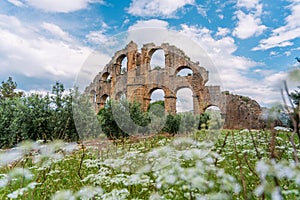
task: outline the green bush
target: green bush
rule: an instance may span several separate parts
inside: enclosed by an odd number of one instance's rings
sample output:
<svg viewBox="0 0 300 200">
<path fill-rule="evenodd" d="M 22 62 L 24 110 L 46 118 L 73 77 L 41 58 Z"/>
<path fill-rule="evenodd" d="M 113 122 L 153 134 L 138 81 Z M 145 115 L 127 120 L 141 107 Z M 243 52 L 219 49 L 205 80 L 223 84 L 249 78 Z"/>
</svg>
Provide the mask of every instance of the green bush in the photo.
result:
<svg viewBox="0 0 300 200">
<path fill-rule="evenodd" d="M 166 122 L 165 126 L 163 130 L 164 131 L 173 135 L 176 135 L 174 134 L 178 133 L 180 125 L 181 118 L 180 115 L 176 115 L 168 114 L 166 118 Z"/>
<path fill-rule="evenodd" d="M 204 114 L 200 114 L 199 117 L 199 124 L 198 128 L 199 130 L 204 129 L 208 129 L 210 117 L 208 113 L 202 113 Z"/>
</svg>

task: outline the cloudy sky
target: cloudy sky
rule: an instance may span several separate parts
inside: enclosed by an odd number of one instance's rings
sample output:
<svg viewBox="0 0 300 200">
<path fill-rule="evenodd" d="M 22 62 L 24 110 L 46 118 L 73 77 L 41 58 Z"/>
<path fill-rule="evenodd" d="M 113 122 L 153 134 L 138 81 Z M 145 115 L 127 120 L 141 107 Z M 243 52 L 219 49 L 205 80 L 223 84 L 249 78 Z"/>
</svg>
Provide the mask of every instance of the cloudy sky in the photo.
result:
<svg viewBox="0 0 300 200">
<path fill-rule="evenodd" d="M 223 88 L 233 93 L 244 95 L 254 98 L 262 105 L 269 105 L 280 100 L 279 89 L 289 70 L 293 69 L 299 66 L 294 57 L 300 56 L 300 0 L 209 0 L 205 1 L 195 0 L 124 0 L 120 1 L 96 0 L 0 0 L 0 80 L 6 80 L 11 75 L 18 84 L 18 88 L 25 90 L 50 90 L 53 83 L 58 80 L 64 83 L 66 87 L 72 87 L 78 72 L 89 56 L 96 48 L 101 49 L 101 45 L 106 47 L 114 43 L 111 38 L 116 35 L 127 31 L 138 30 L 145 28 L 157 28 L 178 33 L 191 39 L 201 47 L 211 59 L 222 80 Z M 103 49 L 102 58 L 99 64 L 104 65 L 112 55 Z M 141 32 L 140 37 L 145 35 Z"/>
</svg>

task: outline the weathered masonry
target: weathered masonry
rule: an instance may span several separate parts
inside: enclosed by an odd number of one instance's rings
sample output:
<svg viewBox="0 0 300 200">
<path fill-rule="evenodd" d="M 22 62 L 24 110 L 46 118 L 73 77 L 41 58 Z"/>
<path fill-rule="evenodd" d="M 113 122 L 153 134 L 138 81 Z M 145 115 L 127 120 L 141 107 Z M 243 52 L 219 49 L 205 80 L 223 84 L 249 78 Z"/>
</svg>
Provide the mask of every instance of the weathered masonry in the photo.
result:
<svg viewBox="0 0 300 200">
<path fill-rule="evenodd" d="M 225 121 L 224 128 L 259 128 L 259 116 L 261 112 L 261 108 L 257 102 L 246 97 L 239 96 L 220 91 L 220 86 L 206 86 L 208 79 L 208 71 L 197 62 L 193 62 L 185 55 L 183 51 L 172 45 L 164 43 L 157 47 L 154 43 L 144 44 L 139 53 L 137 45 L 131 41 L 124 49 L 117 51 L 108 64 L 104 67 L 103 71 L 96 75 L 92 83 L 86 88 L 85 93 L 90 95 L 91 102 L 94 104 L 96 112 L 104 106 L 107 98 L 118 100 L 123 96 L 132 101 L 136 100 L 141 103 L 143 109 L 146 111 L 150 103 L 152 92 L 157 89 L 164 90 L 165 112 L 175 114 L 176 112 L 176 94 L 179 89 L 186 88 L 190 88 L 193 93 L 193 113 L 198 114 L 202 113 L 210 106 L 217 106 L 225 117 Z M 150 63 L 153 53 L 158 50 L 163 50 L 165 58 L 165 64 L 164 68 L 157 68 L 151 69 Z M 193 72 L 187 76 L 182 77 L 176 74 L 183 69 L 188 69 Z M 127 69 L 122 69 L 122 61 L 127 57 Z"/>
</svg>

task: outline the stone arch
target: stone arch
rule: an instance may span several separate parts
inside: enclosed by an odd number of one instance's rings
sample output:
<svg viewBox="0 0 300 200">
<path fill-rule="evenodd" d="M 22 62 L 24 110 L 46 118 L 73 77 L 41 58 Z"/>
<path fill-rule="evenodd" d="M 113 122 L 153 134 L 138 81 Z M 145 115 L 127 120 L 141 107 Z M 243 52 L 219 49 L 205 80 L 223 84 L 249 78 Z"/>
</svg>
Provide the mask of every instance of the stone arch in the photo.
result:
<svg viewBox="0 0 300 200">
<path fill-rule="evenodd" d="M 128 62 L 127 56 L 124 52 L 123 54 L 120 54 L 116 59 L 115 66 L 116 70 L 116 74 L 119 75 L 121 75 L 127 72 Z M 123 62 L 126 61 L 126 63 Z"/>
<path fill-rule="evenodd" d="M 109 72 L 105 72 L 102 74 L 101 81 L 103 82 L 107 82 L 111 81 L 111 77 L 112 77 L 110 73 Z"/>
<path fill-rule="evenodd" d="M 204 110 L 206 111 L 207 110 L 220 110 L 221 112 L 221 108 L 217 105 L 213 104 L 210 104 L 206 106 Z"/>
<path fill-rule="evenodd" d="M 189 87 L 178 87 L 176 91 L 176 98 L 177 96 L 176 103 L 176 112 L 191 112 L 195 113 L 194 110 L 195 108 L 194 103 L 194 91 Z"/>
<path fill-rule="evenodd" d="M 144 110 L 146 110 L 150 104 L 151 99 L 151 95 L 155 90 L 159 89 L 163 90 L 164 94 L 164 98 L 165 112 L 168 113 L 175 114 L 176 112 L 176 94 L 173 92 L 168 88 L 162 85 L 158 85 L 155 84 L 151 85 L 150 85 L 146 88 L 148 88 L 147 92 L 145 93 L 144 102 Z"/>
<path fill-rule="evenodd" d="M 124 97 L 126 100 L 126 94 L 122 91 L 120 91 L 116 93 L 115 98 L 116 101 L 122 100 Z"/>
<path fill-rule="evenodd" d="M 159 88 L 155 88 L 151 91 L 150 100 L 151 98 L 150 103 L 152 100 L 152 103 L 154 99 L 152 98 L 156 98 L 161 95 L 157 94 L 154 93 L 163 92 L 163 94 L 162 98 L 158 99 L 159 100 L 164 100 L 165 93 L 163 89 Z M 153 96 L 156 95 L 156 97 Z"/>
<path fill-rule="evenodd" d="M 149 52 L 148 54 L 150 59 L 149 63 L 150 67 L 151 70 L 156 69 L 165 68 L 166 66 L 166 54 L 163 48 L 157 47 L 159 48 L 152 48 Z"/>
<path fill-rule="evenodd" d="M 90 93 L 90 102 L 93 104 L 95 104 L 97 100 L 97 98 L 96 100 L 97 94 L 95 90 L 91 90 Z"/>
<path fill-rule="evenodd" d="M 176 67 L 175 74 L 173 75 L 178 76 L 178 74 L 184 70 L 189 70 L 191 74 L 191 76 L 194 72 L 192 68 L 188 66 L 181 66 L 177 68 Z M 185 76 L 189 76 L 188 73 L 187 75 L 183 75 Z"/>
<path fill-rule="evenodd" d="M 218 105 L 214 103 L 210 103 L 212 104 L 208 104 L 204 109 L 204 113 L 205 112 L 208 110 L 219 110 L 221 114 L 223 120 L 226 116 L 226 112 L 222 106 L 223 105 Z"/>
<path fill-rule="evenodd" d="M 222 110 L 220 106 L 214 104 L 210 104 L 205 108 L 204 113 L 207 113 L 209 115 L 210 121 L 211 119 L 214 123 L 213 127 L 210 128 L 216 129 L 216 128 L 218 129 L 223 127 L 225 118 L 226 116 L 224 112 L 222 112 Z"/>
<path fill-rule="evenodd" d="M 198 91 L 197 93 L 197 88 L 196 88 L 192 85 L 183 84 L 181 85 L 175 85 L 177 86 L 175 90 L 174 90 L 177 97 L 177 95 L 178 91 L 182 89 L 188 88 L 192 93 L 193 105 L 193 110 L 194 114 L 198 114 L 202 113 L 200 109 L 201 100 Z"/>
<path fill-rule="evenodd" d="M 127 69 L 128 61 L 127 57 L 128 56 L 124 57 L 121 63 L 121 70 L 120 74 L 125 74 L 128 70 Z"/>
<path fill-rule="evenodd" d="M 108 94 L 104 94 L 100 97 L 99 101 L 99 105 L 100 103 L 99 108 L 99 109 L 104 108 L 104 107 L 106 103 L 109 98 L 109 95 Z"/>
</svg>

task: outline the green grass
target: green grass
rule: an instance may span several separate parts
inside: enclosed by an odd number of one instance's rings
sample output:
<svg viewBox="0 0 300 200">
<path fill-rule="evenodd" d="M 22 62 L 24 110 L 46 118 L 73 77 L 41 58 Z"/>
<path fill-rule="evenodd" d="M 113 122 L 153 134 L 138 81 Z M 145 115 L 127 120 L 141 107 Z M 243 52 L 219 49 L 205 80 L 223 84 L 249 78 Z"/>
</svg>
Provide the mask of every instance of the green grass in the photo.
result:
<svg viewBox="0 0 300 200">
<path fill-rule="evenodd" d="M 224 130 L 218 135 L 212 135 L 207 131 L 200 131 L 191 135 L 182 135 L 174 137 L 169 137 L 162 135 L 119 142 L 115 144 L 106 142 L 106 145 L 85 146 L 70 153 L 63 151 L 65 144 L 49 144 L 48 151 L 36 151 L 36 146 L 27 144 L 26 156 L 16 162 L 12 162 L 10 166 L 3 166 L 0 171 L 0 199 L 9 199 L 13 192 L 25 188 L 22 194 L 18 195 L 17 199 L 69 199 L 73 197 L 79 199 L 87 199 L 89 195 L 97 199 L 156 199 L 160 197 L 164 199 L 195 199 L 199 198 L 214 199 L 273 199 L 280 196 L 286 199 L 300 199 L 300 166 L 294 162 L 293 149 L 288 138 L 290 133 L 284 132 L 276 132 L 274 149 L 271 145 L 272 133 L 267 131 L 238 131 Z M 14 169 L 29 169 L 32 175 L 16 175 Z M 26 186 L 31 183 L 37 183 L 32 190 Z M 299 141 L 295 138 L 299 157 Z M 0 156 L 0 162 L 5 154 L 3 152 Z M 5 180 L 10 180 L 5 185 Z M 8 174 L 10 178 L 5 178 Z"/>
</svg>

